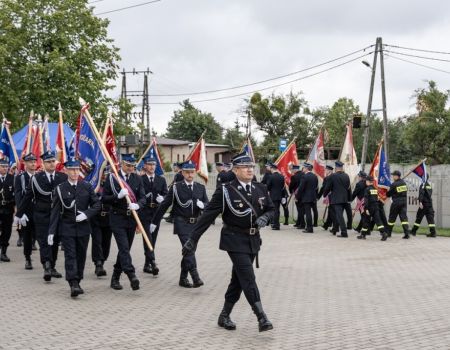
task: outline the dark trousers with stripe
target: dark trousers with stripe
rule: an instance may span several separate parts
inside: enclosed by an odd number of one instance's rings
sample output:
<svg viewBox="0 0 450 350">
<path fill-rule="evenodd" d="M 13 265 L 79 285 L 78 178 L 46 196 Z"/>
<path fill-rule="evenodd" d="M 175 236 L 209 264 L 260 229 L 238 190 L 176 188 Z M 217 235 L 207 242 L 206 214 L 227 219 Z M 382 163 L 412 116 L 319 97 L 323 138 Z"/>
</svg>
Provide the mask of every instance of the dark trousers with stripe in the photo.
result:
<svg viewBox="0 0 450 350">
<path fill-rule="evenodd" d="M 423 219 L 423 217 L 427 217 L 426 218 L 430 232 L 430 233 L 434 234 L 436 231 L 434 217 L 435 214 L 433 206 L 429 204 L 423 204 L 423 207 L 418 209 L 418 211 L 416 215 L 416 218 L 413 229 L 415 232 L 419 228 L 421 223 Z"/>
<path fill-rule="evenodd" d="M 402 228 L 403 226 L 404 235 L 409 234 L 409 226 L 407 214 L 407 205 L 406 200 L 404 201 L 394 201 L 391 205 L 388 220 L 388 232 L 391 233 L 396 221 L 398 215 L 399 218 L 400 217 Z"/>
<path fill-rule="evenodd" d="M 261 300 L 259 290 L 257 285 L 253 267 L 253 263 L 256 255 L 246 253 L 228 252 L 230 258 L 233 264 L 231 280 L 225 294 L 225 301 L 235 304 L 238 301 L 242 292 L 243 292 L 250 305 L 252 305 Z"/>
</svg>

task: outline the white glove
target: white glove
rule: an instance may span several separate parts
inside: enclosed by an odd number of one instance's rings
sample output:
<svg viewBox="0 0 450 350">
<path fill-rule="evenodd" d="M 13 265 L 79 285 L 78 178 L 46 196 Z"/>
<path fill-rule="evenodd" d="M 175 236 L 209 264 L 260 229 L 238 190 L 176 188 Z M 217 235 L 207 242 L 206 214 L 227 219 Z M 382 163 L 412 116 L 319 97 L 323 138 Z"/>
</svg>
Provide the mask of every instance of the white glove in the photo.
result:
<svg viewBox="0 0 450 350">
<path fill-rule="evenodd" d="M 204 209 L 204 203 L 198 199 L 197 200 L 196 204 L 198 208 L 203 209 Z"/>
<path fill-rule="evenodd" d="M 122 188 L 118 194 L 118 198 L 121 199 L 123 198 L 129 194 L 128 189 L 124 188 Z"/>
<path fill-rule="evenodd" d="M 20 218 L 20 222 L 21 226 L 26 227 L 27 225 L 27 223 L 29 220 L 26 214 L 25 214 Z"/>
<path fill-rule="evenodd" d="M 13 223 L 13 225 L 17 226 L 20 222 L 20 218 L 16 216 L 14 216 Z"/>
<path fill-rule="evenodd" d="M 158 196 L 156 197 L 156 201 L 159 205 L 164 199 L 164 197 L 162 195 L 158 194 Z"/>
<path fill-rule="evenodd" d="M 286 204 L 286 198 L 282 198 L 281 200 L 281 204 L 283 205 Z"/>
<path fill-rule="evenodd" d="M 82 212 L 78 211 L 78 215 L 76 217 L 76 222 L 81 222 L 85 220 L 87 220 L 87 218 L 86 214 L 85 214 Z"/>
<path fill-rule="evenodd" d="M 139 204 L 135 203 L 131 203 L 128 205 L 128 209 L 133 210 L 139 210 Z"/>
<path fill-rule="evenodd" d="M 419 202 L 419 208 L 422 209 L 423 209 L 423 204 Z"/>
<path fill-rule="evenodd" d="M 54 237 L 53 233 L 52 235 L 51 233 L 48 237 L 48 245 L 52 246 L 54 242 L 53 243 Z"/>
<path fill-rule="evenodd" d="M 157 226 L 158 225 L 150 224 L 150 233 L 152 233 L 156 230 Z"/>
</svg>

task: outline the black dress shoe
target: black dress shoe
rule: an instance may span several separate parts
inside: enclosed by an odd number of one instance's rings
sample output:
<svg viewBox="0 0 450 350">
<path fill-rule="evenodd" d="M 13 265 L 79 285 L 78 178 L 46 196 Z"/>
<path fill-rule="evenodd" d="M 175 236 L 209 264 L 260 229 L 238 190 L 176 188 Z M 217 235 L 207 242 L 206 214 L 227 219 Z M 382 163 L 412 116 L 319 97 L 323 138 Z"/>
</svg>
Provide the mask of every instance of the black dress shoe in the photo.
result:
<svg viewBox="0 0 450 350">
<path fill-rule="evenodd" d="M 386 241 L 389 236 L 388 233 L 384 232 L 383 231 L 381 241 Z"/>
<path fill-rule="evenodd" d="M 280 227 L 272 227 L 272 230 L 280 230 Z"/>
<path fill-rule="evenodd" d="M 231 320 L 230 315 L 234 304 L 226 301 L 218 319 L 218 325 L 223 328 L 227 330 L 235 330 L 236 328 L 236 324 Z"/>
<path fill-rule="evenodd" d="M 85 293 L 84 292 L 79 285 L 78 281 L 73 281 L 70 283 L 71 289 L 71 294 L 70 294 L 72 298 L 74 298 L 81 294 Z"/>
<path fill-rule="evenodd" d="M 401 238 L 404 239 L 409 239 L 410 238 L 409 234 L 403 234 L 405 235 Z"/>
<path fill-rule="evenodd" d="M 106 271 L 103 266 L 103 262 L 102 261 L 98 261 L 96 262 L 95 273 L 97 277 L 107 276 L 105 275 L 107 275 Z"/>
<path fill-rule="evenodd" d="M 197 269 L 192 269 L 190 272 L 193 282 L 193 288 L 197 288 L 203 286 L 204 284 L 200 277 Z"/>
<path fill-rule="evenodd" d="M 362 235 L 357 236 L 357 239 L 364 239 L 365 241 L 366 238 L 364 234 L 360 234 Z"/>
<path fill-rule="evenodd" d="M 43 277 L 46 282 L 47 282 L 51 281 L 52 275 L 52 271 L 50 262 L 46 261 L 44 265 L 44 275 Z"/>
<path fill-rule="evenodd" d="M 306 229 L 301 232 L 305 233 L 313 233 L 313 230 L 310 230 Z"/>
<path fill-rule="evenodd" d="M 155 276 L 159 274 L 159 268 L 156 263 L 155 260 L 153 260 L 149 263 L 151 264 L 152 274 Z"/>
<path fill-rule="evenodd" d="M 301 226 L 297 226 L 296 228 L 299 229 L 303 229 L 307 228 L 303 225 L 299 225 Z"/>
<path fill-rule="evenodd" d="M 148 263 L 147 263 L 144 265 L 143 272 L 146 273 L 152 274 L 153 273 L 151 265 Z"/>
<path fill-rule="evenodd" d="M 33 268 L 31 260 L 26 260 L 25 267 L 26 270 L 32 270 Z"/>
<path fill-rule="evenodd" d="M 413 236 L 416 236 L 416 231 L 415 230 L 411 230 L 410 234 Z"/>
<path fill-rule="evenodd" d="M 0 261 L 5 262 L 10 262 L 10 258 L 5 254 L 7 253 L 1 253 L 0 257 Z"/>
<path fill-rule="evenodd" d="M 193 286 L 190 282 L 187 277 L 183 278 L 180 278 L 179 282 L 179 286 L 186 288 L 192 288 Z"/>
<path fill-rule="evenodd" d="M 113 274 L 111 280 L 110 287 L 115 290 L 122 290 L 123 288 L 123 287 L 120 283 L 120 273 L 113 272 Z"/>
<path fill-rule="evenodd" d="M 436 233 L 430 233 L 426 235 L 426 237 L 435 238 L 436 237 Z"/>
<path fill-rule="evenodd" d="M 268 319 L 264 311 L 263 310 L 261 302 L 257 302 L 251 306 L 258 320 L 259 332 L 266 331 L 273 329 L 273 325 L 272 324 Z"/>
<path fill-rule="evenodd" d="M 62 278 L 62 274 L 58 272 L 55 268 L 52 268 L 51 271 L 51 276 L 54 278 Z"/>
<path fill-rule="evenodd" d="M 337 235 L 337 237 L 344 238 L 348 238 L 348 234 L 340 234 L 342 235 Z"/>
<path fill-rule="evenodd" d="M 322 225 L 324 226 L 321 226 L 322 229 L 326 231 L 328 230 L 328 226 Z"/>
<path fill-rule="evenodd" d="M 132 290 L 139 290 L 140 288 L 140 282 L 139 280 L 134 273 L 129 273 L 128 276 Z"/>
</svg>

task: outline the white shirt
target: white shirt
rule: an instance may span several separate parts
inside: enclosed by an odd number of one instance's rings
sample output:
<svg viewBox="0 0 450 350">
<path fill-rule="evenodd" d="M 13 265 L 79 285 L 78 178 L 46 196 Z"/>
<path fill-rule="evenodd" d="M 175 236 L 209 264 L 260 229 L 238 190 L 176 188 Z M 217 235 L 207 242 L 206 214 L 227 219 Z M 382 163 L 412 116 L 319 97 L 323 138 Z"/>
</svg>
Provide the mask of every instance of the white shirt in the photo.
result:
<svg viewBox="0 0 450 350">
<path fill-rule="evenodd" d="M 154 173 L 153 175 L 147 175 L 149 180 L 150 181 L 154 181 L 155 177 Z"/>
<path fill-rule="evenodd" d="M 47 178 L 50 183 L 51 181 L 50 176 L 52 175 L 54 181 L 55 179 L 55 172 L 51 173 L 50 173 L 46 171 L 45 173 L 46 173 Z"/>
<path fill-rule="evenodd" d="M 70 181 L 72 180 L 68 180 L 69 184 L 73 186 L 77 186 L 77 181 L 75 182 Z"/>
<path fill-rule="evenodd" d="M 194 182 L 190 182 L 189 184 L 189 182 L 185 180 L 186 185 L 188 186 L 192 186 L 192 190 L 193 188 L 193 186 Z"/>
<path fill-rule="evenodd" d="M 239 180 L 238 180 L 240 184 L 244 189 L 245 190 L 246 190 L 246 186 L 249 185 L 250 187 L 250 193 L 252 188 L 252 184 L 251 182 L 247 183 L 243 182 Z"/>
<path fill-rule="evenodd" d="M 123 178 L 123 179 L 127 179 L 127 175 L 130 175 L 126 173 L 121 169 L 120 172 L 121 170 L 121 174 Z"/>
</svg>

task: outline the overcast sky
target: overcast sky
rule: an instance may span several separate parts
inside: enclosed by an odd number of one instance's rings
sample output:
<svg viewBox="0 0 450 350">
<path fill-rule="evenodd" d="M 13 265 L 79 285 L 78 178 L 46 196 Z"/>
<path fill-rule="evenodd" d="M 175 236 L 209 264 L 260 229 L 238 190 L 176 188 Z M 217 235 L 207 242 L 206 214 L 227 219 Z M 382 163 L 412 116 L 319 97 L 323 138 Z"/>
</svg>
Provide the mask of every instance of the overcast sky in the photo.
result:
<svg viewBox="0 0 450 350">
<path fill-rule="evenodd" d="M 235 0 L 163 0 L 154 4 L 100 16 L 110 18 L 110 35 L 121 50 L 121 68 L 142 70 L 148 68 L 155 73 L 151 77 L 149 89 L 151 94 L 171 94 L 219 89 L 258 81 L 300 70 L 374 44 L 377 36 L 382 36 L 385 44 L 444 51 L 450 51 L 449 39 L 450 35 L 450 2 L 406 0 L 369 2 L 365 1 Z M 277 88 L 266 90 L 264 94 L 302 91 L 311 108 L 332 104 L 340 97 L 351 97 L 366 112 L 370 79 L 370 69 L 362 64 L 360 59 L 322 74 Z M 414 112 L 414 104 L 411 97 L 415 89 L 426 86 L 426 80 L 436 80 L 440 89 L 450 89 L 450 74 L 436 71 L 386 57 L 385 61 L 388 114 L 390 118 Z M 195 103 L 198 108 L 212 113 L 223 126 L 232 126 L 242 107 L 244 96 L 211 102 Z M 151 102 L 177 102 L 189 97 L 192 101 L 239 94 L 289 81 L 319 71 L 317 69 L 264 84 L 219 93 L 180 97 L 151 97 Z M 176 105 L 151 105 L 151 125 L 159 134 L 164 131 Z M 97 13 L 141 3 L 147 0 L 103 0 L 93 4 Z M 450 63 L 400 56 L 404 59 L 450 71 Z M 128 76 L 128 90 L 142 90 L 142 76 Z M 377 78 L 373 109 L 381 108 L 380 80 Z M 450 59 L 450 55 L 440 55 L 401 50 L 405 53 Z M 120 95 L 120 79 L 117 88 L 112 95 Z M 372 62 L 372 55 L 365 60 Z"/>
</svg>

